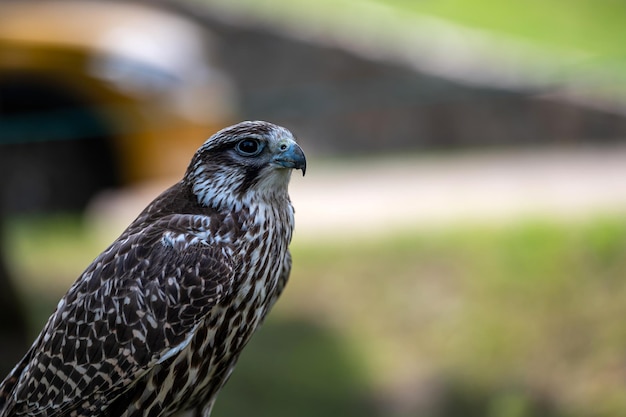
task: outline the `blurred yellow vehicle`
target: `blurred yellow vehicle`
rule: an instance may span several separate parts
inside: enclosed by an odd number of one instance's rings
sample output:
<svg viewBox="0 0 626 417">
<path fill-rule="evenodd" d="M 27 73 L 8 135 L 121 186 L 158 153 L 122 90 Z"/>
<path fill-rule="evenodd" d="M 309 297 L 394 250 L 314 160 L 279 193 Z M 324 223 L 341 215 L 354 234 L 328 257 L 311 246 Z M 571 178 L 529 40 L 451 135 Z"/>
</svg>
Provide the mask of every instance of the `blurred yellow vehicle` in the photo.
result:
<svg viewBox="0 0 626 417">
<path fill-rule="evenodd" d="M 51 1 L 0 1 L 0 189 L 4 210 L 79 209 L 97 189 L 181 173 L 191 154 L 203 140 L 216 130 L 233 121 L 233 100 L 229 81 L 213 62 L 210 33 L 204 27 L 171 12 L 145 5 L 113 2 Z"/>
</svg>

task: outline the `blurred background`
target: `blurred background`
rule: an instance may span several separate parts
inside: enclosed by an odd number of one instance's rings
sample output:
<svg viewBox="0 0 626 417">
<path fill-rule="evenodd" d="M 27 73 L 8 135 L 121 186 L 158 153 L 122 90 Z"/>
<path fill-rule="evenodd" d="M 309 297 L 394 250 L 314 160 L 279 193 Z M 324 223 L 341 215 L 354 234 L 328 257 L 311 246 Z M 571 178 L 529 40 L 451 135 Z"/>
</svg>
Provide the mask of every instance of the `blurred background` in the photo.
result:
<svg viewBox="0 0 626 417">
<path fill-rule="evenodd" d="M 216 130 L 243 119 L 263 119 L 286 126 L 296 134 L 310 161 L 306 179 L 295 175 L 290 188 L 298 222 L 292 248 L 294 263 L 290 284 L 261 331 L 254 337 L 216 405 L 215 416 L 424 416 L 439 417 L 620 416 L 626 413 L 626 271 L 626 100 L 625 7 L 621 2 L 581 0 L 487 2 L 483 0 L 326 0 L 54 1 L 0 0 L 0 371 L 4 376 L 24 353 L 63 294 L 93 258 L 107 246 L 154 196 L 181 177 L 194 150 Z"/>
</svg>

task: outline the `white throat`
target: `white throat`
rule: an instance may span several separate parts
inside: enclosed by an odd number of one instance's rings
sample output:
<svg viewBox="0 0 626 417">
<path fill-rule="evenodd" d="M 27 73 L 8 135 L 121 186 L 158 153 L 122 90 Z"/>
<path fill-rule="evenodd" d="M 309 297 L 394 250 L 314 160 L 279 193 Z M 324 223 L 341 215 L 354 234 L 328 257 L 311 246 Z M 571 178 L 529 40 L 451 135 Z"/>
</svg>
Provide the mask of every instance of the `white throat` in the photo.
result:
<svg viewBox="0 0 626 417">
<path fill-rule="evenodd" d="M 261 178 L 245 192 L 239 192 L 244 179 L 244 175 L 235 171 L 212 172 L 209 179 L 201 165 L 194 170 L 192 190 L 201 205 L 219 210 L 236 211 L 241 210 L 244 206 L 251 207 L 257 204 L 282 204 L 289 203 L 288 186 L 291 174 L 291 169 L 269 169 L 263 172 Z"/>
</svg>

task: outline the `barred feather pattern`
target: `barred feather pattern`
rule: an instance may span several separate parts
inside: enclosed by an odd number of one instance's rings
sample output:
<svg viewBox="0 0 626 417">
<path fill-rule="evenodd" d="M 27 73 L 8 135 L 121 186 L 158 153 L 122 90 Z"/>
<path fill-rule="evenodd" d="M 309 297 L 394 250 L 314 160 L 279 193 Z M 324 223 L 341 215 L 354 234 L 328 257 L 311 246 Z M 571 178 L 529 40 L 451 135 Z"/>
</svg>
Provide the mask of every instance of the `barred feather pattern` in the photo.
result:
<svg viewBox="0 0 626 417">
<path fill-rule="evenodd" d="M 103 416 L 113 417 L 168 416 L 187 410 L 199 416 L 208 417 L 217 394 L 230 375 L 241 351 L 283 290 L 291 270 L 291 259 L 288 248 L 294 225 L 294 213 L 286 190 L 292 167 L 304 167 L 304 156 L 288 130 L 265 122 L 245 122 L 215 134 L 196 153 L 183 179 L 152 202 L 112 245 L 96 258 L 65 295 L 27 354 L 0 386 L 0 416 L 70 417 Z M 263 152 L 253 157 L 240 155 L 232 149 L 243 138 L 252 138 L 264 145 Z M 291 146 L 288 157 L 281 158 L 285 142 Z M 292 162 L 295 151 L 297 163 Z"/>
</svg>

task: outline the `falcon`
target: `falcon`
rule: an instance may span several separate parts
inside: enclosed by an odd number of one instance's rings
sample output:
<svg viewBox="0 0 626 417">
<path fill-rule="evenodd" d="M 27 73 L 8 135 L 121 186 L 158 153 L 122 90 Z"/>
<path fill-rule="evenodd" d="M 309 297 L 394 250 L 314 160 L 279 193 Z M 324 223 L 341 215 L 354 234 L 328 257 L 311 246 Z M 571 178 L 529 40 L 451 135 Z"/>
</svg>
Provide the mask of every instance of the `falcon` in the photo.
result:
<svg viewBox="0 0 626 417">
<path fill-rule="evenodd" d="M 0 386 L 0 416 L 67 417 L 209 416 L 217 394 L 229 377 L 243 348 L 282 292 L 291 270 L 291 257 L 288 249 L 294 225 L 294 211 L 287 191 L 292 169 L 306 170 L 306 157 L 291 133 L 285 128 L 264 121 L 246 121 L 221 130 L 208 139 L 195 153 L 182 180 L 165 191 L 143 210 L 118 239 L 92 262 L 63 297 L 33 345 Z"/>
</svg>

